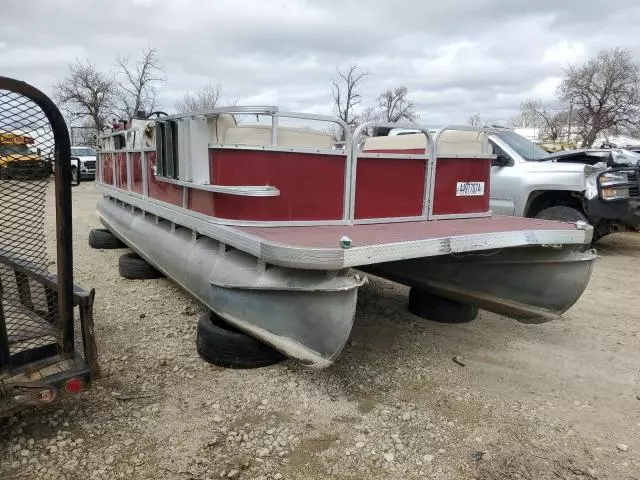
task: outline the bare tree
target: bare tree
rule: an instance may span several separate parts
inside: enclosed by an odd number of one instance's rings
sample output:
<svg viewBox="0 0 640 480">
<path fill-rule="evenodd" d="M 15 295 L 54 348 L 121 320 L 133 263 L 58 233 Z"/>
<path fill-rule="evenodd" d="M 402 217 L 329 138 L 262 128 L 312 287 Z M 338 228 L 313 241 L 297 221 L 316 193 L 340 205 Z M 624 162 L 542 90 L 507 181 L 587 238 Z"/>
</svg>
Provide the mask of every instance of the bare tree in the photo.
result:
<svg viewBox="0 0 640 480">
<path fill-rule="evenodd" d="M 527 122 L 525 118 L 523 117 L 521 113 L 519 114 L 511 117 L 506 121 L 506 125 L 510 128 L 516 128 L 525 127 L 527 126 Z"/>
<path fill-rule="evenodd" d="M 592 145 L 599 133 L 608 130 L 624 133 L 640 126 L 640 65 L 634 61 L 630 51 L 626 49 L 617 48 L 610 50 L 603 50 L 594 58 L 579 66 L 570 67 L 566 72 L 566 76 L 559 87 L 558 92 L 564 103 L 572 107 L 575 130 L 581 137 L 583 147 Z"/>
<path fill-rule="evenodd" d="M 57 83 L 54 88 L 54 96 L 72 120 L 90 120 L 91 125 L 100 131 L 104 128 L 112 108 L 116 91 L 116 84 L 110 75 L 100 72 L 88 60 L 85 64 L 76 59 L 76 63 L 69 66 L 70 70 L 68 77 Z"/>
<path fill-rule="evenodd" d="M 400 86 L 395 88 L 386 90 L 378 96 L 376 103 L 376 110 L 379 114 L 379 120 L 386 122 L 394 122 L 405 121 L 412 122 L 418 118 L 418 114 L 415 111 L 415 104 L 408 96 L 408 89 L 404 86 Z"/>
<path fill-rule="evenodd" d="M 481 124 L 481 117 L 480 113 L 476 113 L 472 115 L 471 115 L 468 120 L 469 125 L 474 126 L 480 126 Z"/>
<path fill-rule="evenodd" d="M 359 118 L 355 111 L 355 107 L 361 103 L 360 85 L 363 79 L 369 72 L 360 71 L 358 65 L 351 65 L 345 73 L 337 69 L 337 77 L 332 80 L 332 91 L 334 103 L 334 107 L 338 116 L 346 123 L 351 126 L 355 125 L 358 122 Z"/>
<path fill-rule="evenodd" d="M 560 139 L 568 128 L 569 113 L 564 109 L 556 110 L 552 110 L 545 106 L 541 101 L 533 100 L 529 100 L 521 104 L 521 111 L 520 118 L 524 120 L 524 124 L 528 126 L 538 128 L 539 132 L 538 136 L 542 139 L 554 142 Z"/>
<path fill-rule="evenodd" d="M 119 72 L 117 99 L 118 111 L 123 118 L 130 120 L 140 111 L 151 112 L 157 107 L 157 93 L 156 84 L 165 80 L 156 49 L 148 48 L 143 51 L 141 59 L 132 62 L 129 55 L 118 58 Z"/>
<path fill-rule="evenodd" d="M 359 117 L 360 122 L 377 121 L 382 121 L 382 116 L 380 111 L 374 106 L 368 106 L 362 113 Z"/>
<path fill-rule="evenodd" d="M 222 91 L 222 85 L 219 83 L 215 85 L 209 85 L 195 92 L 188 92 L 176 103 L 174 107 L 178 113 L 184 113 L 207 110 L 221 106 L 222 104 L 231 105 L 237 104 L 238 98 L 230 99 L 225 102 Z"/>
<path fill-rule="evenodd" d="M 88 118 L 84 125 L 78 126 L 70 126 L 69 128 L 70 138 L 72 146 L 83 145 L 88 145 L 92 146 L 96 145 L 99 132 L 92 125 L 92 121 Z"/>
</svg>

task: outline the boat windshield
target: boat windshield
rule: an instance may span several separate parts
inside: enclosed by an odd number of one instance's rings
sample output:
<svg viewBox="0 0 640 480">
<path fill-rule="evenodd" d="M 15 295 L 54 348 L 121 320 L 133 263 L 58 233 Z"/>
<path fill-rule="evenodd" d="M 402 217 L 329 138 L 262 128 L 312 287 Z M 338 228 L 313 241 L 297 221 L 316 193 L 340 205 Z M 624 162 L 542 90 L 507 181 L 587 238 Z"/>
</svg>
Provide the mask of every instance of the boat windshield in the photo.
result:
<svg viewBox="0 0 640 480">
<path fill-rule="evenodd" d="M 550 156 L 550 154 L 540 147 L 526 138 L 512 131 L 501 131 L 496 133 L 497 136 L 506 143 L 526 160 L 529 161 L 538 161 L 543 160 Z"/>
</svg>

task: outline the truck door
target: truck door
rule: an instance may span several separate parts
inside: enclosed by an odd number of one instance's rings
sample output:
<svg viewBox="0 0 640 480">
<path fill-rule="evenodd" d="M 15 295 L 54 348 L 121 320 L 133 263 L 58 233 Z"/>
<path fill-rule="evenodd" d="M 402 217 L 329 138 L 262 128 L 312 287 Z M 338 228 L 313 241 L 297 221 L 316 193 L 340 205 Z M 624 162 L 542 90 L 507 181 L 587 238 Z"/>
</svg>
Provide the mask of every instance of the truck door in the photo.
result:
<svg viewBox="0 0 640 480">
<path fill-rule="evenodd" d="M 518 181 L 517 176 L 517 163 L 513 157 L 507 151 L 500 147 L 494 139 L 488 138 L 493 150 L 493 154 L 497 156 L 491 169 L 491 178 L 490 207 L 494 214 L 499 215 L 506 215 L 513 216 L 515 211 L 516 195 Z"/>
</svg>

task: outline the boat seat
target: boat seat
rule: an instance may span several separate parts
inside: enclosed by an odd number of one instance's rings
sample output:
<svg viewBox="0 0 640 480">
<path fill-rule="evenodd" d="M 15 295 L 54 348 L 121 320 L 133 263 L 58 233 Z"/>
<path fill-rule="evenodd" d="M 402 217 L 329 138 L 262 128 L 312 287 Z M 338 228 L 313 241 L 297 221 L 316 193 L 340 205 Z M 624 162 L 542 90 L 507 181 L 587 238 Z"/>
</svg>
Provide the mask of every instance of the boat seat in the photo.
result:
<svg viewBox="0 0 640 480">
<path fill-rule="evenodd" d="M 458 155 L 490 155 L 491 151 L 486 135 L 482 132 L 474 131 L 447 130 L 440 137 L 437 147 L 437 156 Z M 367 138 L 363 146 L 363 151 L 378 150 L 405 150 L 425 148 L 426 144 L 426 138 L 424 134 L 420 133 L 411 134 L 373 137 Z"/>
<path fill-rule="evenodd" d="M 332 148 L 333 142 L 331 135 L 316 130 L 300 128 L 284 127 L 278 127 L 278 146 L 317 148 Z M 271 145 L 271 125 L 240 125 L 230 127 L 225 130 L 220 143 L 236 145 L 250 145 L 267 146 Z"/>
<path fill-rule="evenodd" d="M 209 131 L 209 143 L 223 143 L 225 132 L 230 128 L 235 127 L 237 123 L 234 116 L 230 114 L 221 114 L 207 118 L 207 122 Z"/>
</svg>

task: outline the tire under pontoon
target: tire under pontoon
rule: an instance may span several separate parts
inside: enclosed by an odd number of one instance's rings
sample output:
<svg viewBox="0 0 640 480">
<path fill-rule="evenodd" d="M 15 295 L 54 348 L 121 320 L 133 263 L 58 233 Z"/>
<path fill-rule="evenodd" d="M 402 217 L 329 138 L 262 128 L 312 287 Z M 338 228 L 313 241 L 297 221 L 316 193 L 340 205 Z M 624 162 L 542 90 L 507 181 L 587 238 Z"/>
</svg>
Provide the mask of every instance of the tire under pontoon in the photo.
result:
<svg viewBox="0 0 640 480">
<path fill-rule="evenodd" d="M 275 228 L 216 227 L 225 233 L 249 235 L 249 241 L 234 248 L 165 219 L 105 196 L 98 203 L 98 212 L 104 225 L 137 253 L 234 326 L 306 365 L 326 367 L 339 355 L 349 337 L 355 313 L 358 288 L 366 282 L 366 278 L 347 267 L 351 267 L 460 302 L 466 303 L 530 323 L 539 323 L 555 318 L 573 305 L 583 293 L 589 281 L 596 256 L 593 250 L 584 251 L 587 232 L 570 224 L 522 219 L 533 230 L 506 230 L 500 227 L 502 219 L 482 219 L 468 222 L 456 232 L 456 220 L 379 226 L 371 233 L 394 238 L 398 243 L 376 243 L 360 230 L 372 231 L 371 226 Z M 359 240 L 358 246 L 346 249 L 330 245 L 333 237 L 347 229 Z M 400 234 L 409 229 L 416 240 L 406 247 Z M 498 229 L 490 235 L 469 235 L 475 230 L 489 229 Z M 401 260 L 385 261 L 380 255 L 390 252 Z M 434 232 L 454 230 L 451 236 L 434 236 Z M 311 235 L 310 246 L 303 242 L 305 233 Z M 281 264 L 266 263 L 261 258 L 272 258 Z M 517 223 L 519 219 L 507 218 L 503 224 Z M 292 257 L 282 256 L 289 251 Z"/>
<path fill-rule="evenodd" d="M 356 307 L 357 290 L 366 280 L 354 272 L 291 269 L 263 264 L 255 257 L 198 234 L 189 229 L 177 227 L 169 222 L 102 198 L 98 204 L 98 212 L 104 225 L 142 257 L 231 324 L 278 350 L 287 356 L 309 366 L 326 367 L 340 354 L 350 334 Z"/>
</svg>

